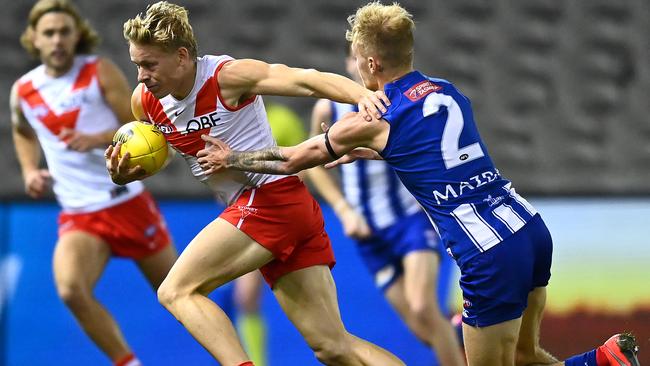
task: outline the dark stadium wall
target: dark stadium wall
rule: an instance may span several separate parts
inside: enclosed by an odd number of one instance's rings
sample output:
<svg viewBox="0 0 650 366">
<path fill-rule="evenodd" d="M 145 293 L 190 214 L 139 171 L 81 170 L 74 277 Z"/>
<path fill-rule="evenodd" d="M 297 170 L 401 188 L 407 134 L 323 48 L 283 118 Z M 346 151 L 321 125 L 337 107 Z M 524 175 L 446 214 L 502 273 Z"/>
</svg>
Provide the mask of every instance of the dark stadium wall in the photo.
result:
<svg viewBox="0 0 650 366">
<path fill-rule="evenodd" d="M 471 0 L 431 1 L 404 0 L 399 2 L 413 13 L 417 26 L 415 44 L 415 66 L 430 75 L 451 81 L 472 100 L 476 121 L 492 157 L 503 174 L 512 179 L 519 192 L 549 195 L 650 195 L 650 156 L 646 147 L 650 144 L 649 104 L 650 86 L 650 49 L 647 45 L 649 0 L 614 1 L 604 0 L 551 1 L 525 0 L 475 1 Z M 226 54 L 239 58 L 249 57 L 294 66 L 344 73 L 343 52 L 347 16 L 368 1 L 360 0 L 298 1 L 241 0 L 237 1 L 185 0 L 178 3 L 187 7 L 199 44 L 199 53 Z M 144 10 L 150 1 L 114 0 L 110 1 L 76 0 L 80 9 L 103 38 L 98 53 L 110 57 L 124 70 L 132 86 L 136 81 L 136 73 L 122 35 L 123 22 Z M 10 87 L 15 80 L 34 66 L 18 42 L 32 1 L 0 0 L 4 16 L 0 23 L 3 51 L 0 61 L 0 101 L 8 106 Z M 0 197 L 12 199 L 24 191 L 10 139 L 9 108 L 0 110 L 0 153 L 7 159 L 0 159 L 0 170 L 5 171 Z M 191 179 L 184 165 L 176 164 L 152 179 L 152 190 L 158 194 L 208 197 L 206 190 L 196 184 L 184 184 L 182 192 L 167 183 L 171 180 L 185 182 Z M 303 98 L 282 98 L 307 117 L 314 101 Z"/>
</svg>

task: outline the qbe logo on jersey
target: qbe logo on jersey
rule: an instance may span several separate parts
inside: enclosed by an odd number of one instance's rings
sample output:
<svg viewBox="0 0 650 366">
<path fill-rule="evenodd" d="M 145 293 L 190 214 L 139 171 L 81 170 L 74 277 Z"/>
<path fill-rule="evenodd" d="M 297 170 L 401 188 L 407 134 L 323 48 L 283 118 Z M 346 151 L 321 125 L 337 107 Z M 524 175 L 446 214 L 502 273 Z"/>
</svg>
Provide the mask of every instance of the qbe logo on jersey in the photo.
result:
<svg viewBox="0 0 650 366">
<path fill-rule="evenodd" d="M 217 111 L 205 115 L 199 116 L 189 120 L 187 123 L 184 133 L 190 133 L 199 131 L 204 129 L 208 129 L 213 127 L 217 125 L 217 122 L 221 120 L 221 118 L 217 116 Z"/>
</svg>

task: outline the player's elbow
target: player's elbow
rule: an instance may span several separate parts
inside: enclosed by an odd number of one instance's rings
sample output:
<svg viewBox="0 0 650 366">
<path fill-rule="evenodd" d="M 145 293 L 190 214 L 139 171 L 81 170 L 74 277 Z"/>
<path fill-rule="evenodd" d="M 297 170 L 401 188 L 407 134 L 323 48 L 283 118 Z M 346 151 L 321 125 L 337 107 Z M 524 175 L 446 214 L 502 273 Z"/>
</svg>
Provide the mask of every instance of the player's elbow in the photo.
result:
<svg viewBox="0 0 650 366">
<path fill-rule="evenodd" d="M 14 124 L 12 128 L 12 132 L 14 136 L 14 137 L 19 136 L 25 139 L 34 140 L 38 139 L 37 138 L 35 131 L 30 127 L 26 125 L 20 125 Z"/>
<path fill-rule="evenodd" d="M 305 96 L 312 97 L 321 97 L 320 93 L 318 93 L 318 88 L 320 72 L 315 69 L 304 69 L 299 72 L 298 78 L 298 83 L 300 87 L 304 90 Z"/>
</svg>

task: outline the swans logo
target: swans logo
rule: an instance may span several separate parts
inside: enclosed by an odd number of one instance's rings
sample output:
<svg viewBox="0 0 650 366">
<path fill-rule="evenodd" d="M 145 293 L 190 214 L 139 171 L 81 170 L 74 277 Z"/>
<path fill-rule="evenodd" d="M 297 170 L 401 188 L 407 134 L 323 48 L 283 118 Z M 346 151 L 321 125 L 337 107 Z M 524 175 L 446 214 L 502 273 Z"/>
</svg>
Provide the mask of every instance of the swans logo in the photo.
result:
<svg viewBox="0 0 650 366">
<path fill-rule="evenodd" d="M 168 124 L 155 124 L 158 129 L 164 134 L 170 134 L 176 131 L 174 125 Z"/>
<path fill-rule="evenodd" d="M 248 206 L 239 205 L 235 207 L 240 211 L 242 220 L 244 219 L 251 214 L 257 214 L 259 209 Z"/>
<path fill-rule="evenodd" d="M 155 120 L 151 114 L 147 113 L 149 122 L 150 121 L 154 121 L 154 122 L 151 122 L 164 134 L 170 134 L 176 131 L 176 128 L 173 124 L 169 123 L 163 123 L 155 122 Z"/>
</svg>

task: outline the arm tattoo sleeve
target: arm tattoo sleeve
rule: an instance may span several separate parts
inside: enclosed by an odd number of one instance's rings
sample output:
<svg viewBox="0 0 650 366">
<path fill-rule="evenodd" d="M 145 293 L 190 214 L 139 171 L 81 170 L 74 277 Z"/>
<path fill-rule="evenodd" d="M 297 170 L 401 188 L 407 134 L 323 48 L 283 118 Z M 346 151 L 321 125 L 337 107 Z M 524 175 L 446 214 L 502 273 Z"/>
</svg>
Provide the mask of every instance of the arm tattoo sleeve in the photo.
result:
<svg viewBox="0 0 650 366">
<path fill-rule="evenodd" d="M 280 148 L 276 146 L 262 150 L 245 152 L 237 151 L 231 151 L 227 158 L 227 167 L 239 170 L 262 173 L 277 174 L 281 174 L 285 173 L 283 163 L 287 160 L 281 153 Z"/>
</svg>

